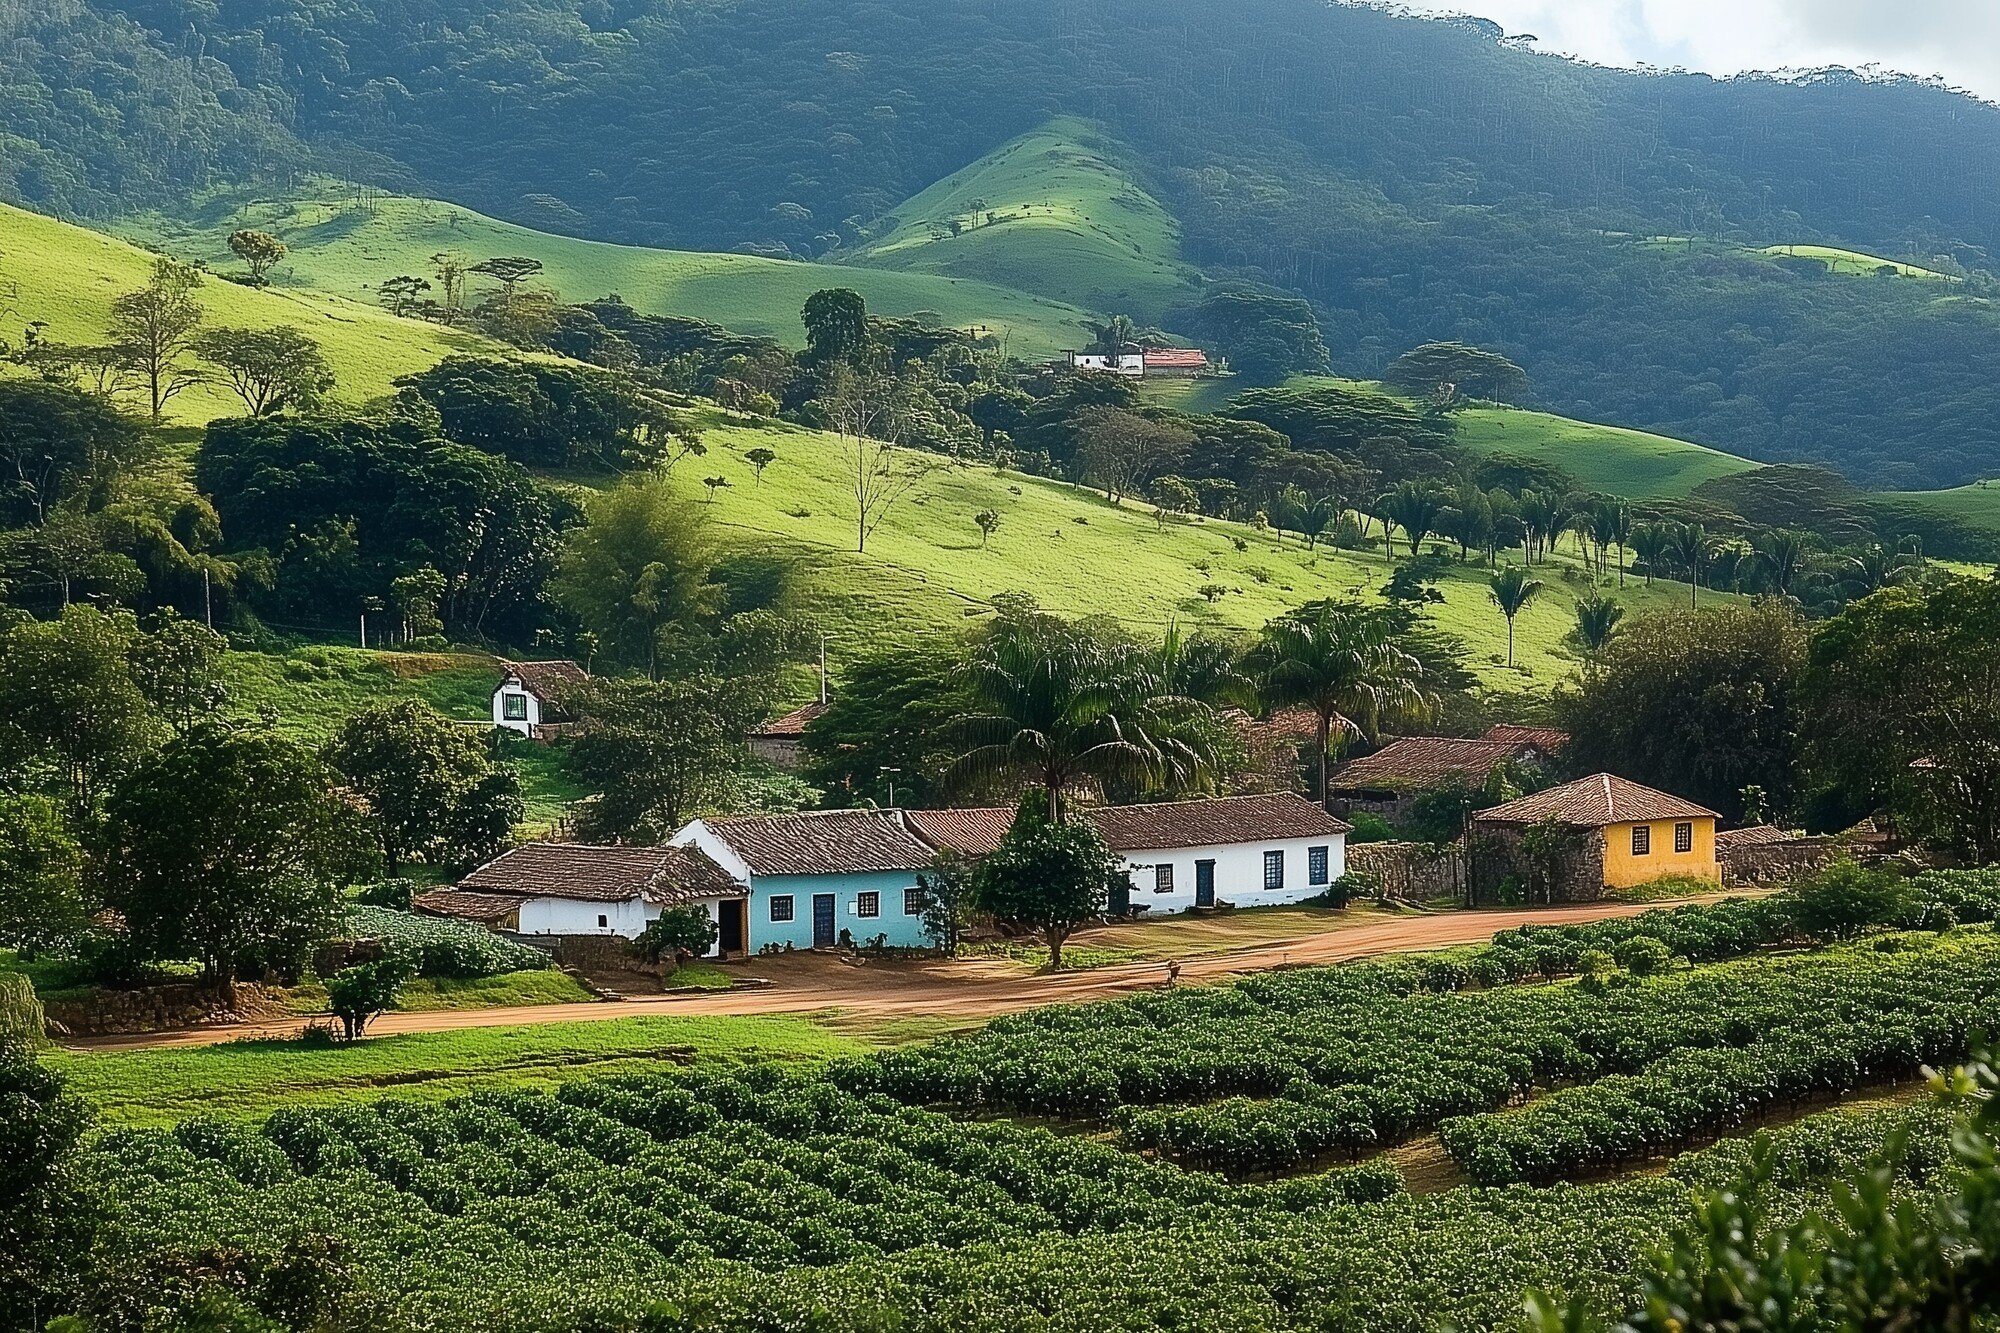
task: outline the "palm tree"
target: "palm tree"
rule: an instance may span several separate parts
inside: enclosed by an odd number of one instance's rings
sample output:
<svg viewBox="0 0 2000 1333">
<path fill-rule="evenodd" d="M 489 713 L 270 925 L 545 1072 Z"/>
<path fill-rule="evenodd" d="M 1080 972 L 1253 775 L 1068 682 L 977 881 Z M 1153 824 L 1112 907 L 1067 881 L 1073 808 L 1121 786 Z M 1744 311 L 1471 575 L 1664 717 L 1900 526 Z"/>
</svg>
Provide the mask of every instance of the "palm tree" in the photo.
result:
<svg viewBox="0 0 2000 1333">
<path fill-rule="evenodd" d="M 1506 618 L 1508 633 L 1508 651 L 1507 664 L 1511 667 L 1514 663 L 1515 647 L 1514 618 L 1545 589 L 1545 584 L 1539 580 L 1529 578 L 1521 567 L 1510 565 L 1490 576 L 1490 597 Z"/>
<path fill-rule="evenodd" d="M 1575 602 L 1576 626 L 1571 635 L 1588 659 L 1595 659 L 1610 642 L 1624 613 L 1624 607 L 1614 600 L 1590 595 Z"/>
<path fill-rule="evenodd" d="M 1652 585 L 1654 575 L 1670 546 L 1671 532 L 1667 525 L 1656 523 L 1639 524 L 1632 532 L 1631 543 L 1634 554 L 1647 565 L 1646 586 Z"/>
<path fill-rule="evenodd" d="M 1792 597 L 1794 586 L 1805 570 L 1807 559 L 1807 545 L 1804 535 L 1796 531 L 1780 529 L 1762 533 L 1754 541 L 1757 564 L 1770 588 L 1782 597 Z"/>
<path fill-rule="evenodd" d="M 1618 571 L 1620 588 L 1624 586 L 1626 571 L 1626 557 L 1633 530 L 1633 520 L 1630 507 L 1622 501 L 1611 501 L 1604 506 L 1610 517 L 1608 526 L 1613 541 L 1619 549 L 1619 564 Z"/>
<path fill-rule="evenodd" d="M 1437 519 L 1446 505 L 1444 495 L 1433 486 L 1406 481 L 1381 498 L 1377 507 L 1386 524 L 1391 523 L 1403 530 L 1413 556 L 1417 555 L 1422 540 L 1436 530 Z"/>
<path fill-rule="evenodd" d="M 1697 606 L 1701 575 L 1705 564 L 1712 551 L 1713 541 L 1702 524 L 1690 522 L 1670 530 L 1668 547 L 1689 576 L 1691 609 Z"/>
<path fill-rule="evenodd" d="M 1521 497 L 1518 514 L 1527 535 L 1523 545 L 1525 563 L 1535 563 L 1536 554 L 1545 541 L 1551 541 L 1561 522 L 1561 507 L 1556 497 L 1551 494 L 1533 491 L 1524 491 Z"/>
<path fill-rule="evenodd" d="M 1065 793 L 1086 781 L 1125 778 L 1141 781 L 1191 782 L 1214 764 L 1214 756 L 1202 741 L 1203 728 L 1180 728 L 1177 722 L 1207 713 L 1204 705 L 1165 693 L 1159 673 L 1140 650 L 1103 641 L 1054 617 L 1034 615 L 1003 623 L 974 651 L 966 672 L 977 710 L 954 719 L 949 732 L 965 749 L 945 773 L 946 786 L 961 787 L 978 778 L 1020 776 L 1046 792 L 1050 819 L 1063 818 Z"/>
<path fill-rule="evenodd" d="M 1435 697 L 1425 688 L 1423 664 L 1392 641 L 1393 626 L 1380 609 L 1323 601 L 1270 621 L 1251 655 L 1266 705 L 1309 707 L 1317 716 L 1316 744 L 1317 794 L 1323 805 L 1327 799 L 1330 762 L 1337 743 L 1357 734 L 1374 738 L 1384 719 L 1425 715 L 1435 707 Z"/>
<path fill-rule="evenodd" d="M 1620 547 L 1620 576 L 1622 585 L 1623 573 L 1623 544 L 1630 529 L 1629 509 L 1620 501 L 1601 501 L 1589 507 L 1587 521 L 1590 538 L 1597 548 L 1597 571 L 1600 575 L 1604 572 L 1605 558 L 1610 547 L 1615 544 Z"/>
<path fill-rule="evenodd" d="M 1342 502 L 1335 495 L 1327 494 L 1308 502 L 1299 513 L 1300 528 L 1309 549 L 1313 549 L 1329 528 L 1334 526 L 1343 510 Z"/>
</svg>

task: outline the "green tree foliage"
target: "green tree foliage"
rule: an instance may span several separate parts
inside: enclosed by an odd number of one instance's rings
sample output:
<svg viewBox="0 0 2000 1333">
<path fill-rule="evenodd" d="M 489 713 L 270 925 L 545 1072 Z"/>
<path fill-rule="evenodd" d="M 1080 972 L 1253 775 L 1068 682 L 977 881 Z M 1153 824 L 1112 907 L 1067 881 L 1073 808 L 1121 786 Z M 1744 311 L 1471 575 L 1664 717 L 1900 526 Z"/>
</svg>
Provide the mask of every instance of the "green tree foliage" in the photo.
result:
<svg viewBox="0 0 2000 1333">
<path fill-rule="evenodd" d="M 743 736 L 759 702 L 738 684 L 709 676 L 691 675 L 660 682 L 593 681 L 567 701 L 584 725 L 570 748 L 569 765 L 576 778 L 598 794 L 579 814 L 579 829 L 591 838 L 657 841 L 673 833 L 692 816 L 723 806 L 744 752 Z"/>
<path fill-rule="evenodd" d="M 1869 928 L 1899 918 L 1912 896 L 1899 876 L 1886 870 L 1865 868 L 1850 860 L 1841 860 L 1807 875 L 1792 885 L 1787 895 L 1790 918 L 1801 935 L 1824 942 L 1852 940 Z"/>
<path fill-rule="evenodd" d="M 951 721 L 946 733 L 960 751 L 943 778 L 947 790 L 1011 780 L 1040 789 L 1044 810 L 1059 820 L 1070 795 L 1089 784 L 1119 783 L 1176 787 L 1202 782 L 1215 774 L 1217 757 L 1213 732 L 1203 725 L 1210 710 L 1198 701 L 1172 694 L 1157 660 L 1122 639 L 1027 608 L 1010 608 L 974 647 L 963 673 L 972 708 Z"/>
<path fill-rule="evenodd" d="M 264 286 L 270 269 L 285 258 L 289 250 L 282 241 L 268 233 L 254 229 L 241 229 L 228 236 L 228 247 L 248 268 L 252 285 Z"/>
<path fill-rule="evenodd" d="M 1158 421 L 1131 411 L 1112 407 L 1092 407 L 1079 414 L 1074 423 L 1077 439 L 1076 459 L 1079 478 L 1099 486 L 1114 505 L 1178 465 L 1194 442 L 1191 432 L 1175 424 Z"/>
<path fill-rule="evenodd" d="M 1182 316 L 1188 328 L 1228 359 L 1233 369 L 1259 385 L 1279 382 L 1291 375 L 1324 373 L 1328 367 L 1328 350 L 1310 303 L 1289 293 L 1234 284 L 1218 284 Z"/>
<path fill-rule="evenodd" d="M 1807 629 L 1796 612 L 1780 604 L 1762 604 L 1655 613 L 1626 620 L 1581 682 L 1556 694 L 1557 715 L 1571 737 L 1565 761 L 1581 772 L 1609 771 L 1694 800 L 1731 818 L 1740 813 L 1743 788 L 1761 786 L 1778 810 L 1788 810 L 1800 795 L 1800 765 L 1808 705 L 1799 692 L 1806 667 Z"/>
<path fill-rule="evenodd" d="M 658 963 L 664 958 L 675 959 L 685 956 L 701 957 L 714 948 L 719 936 L 719 927 L 714 917 L 701 906 L 668 907 L 660 912 L 633 941 L 633 949 L 648 961 Z"/>
<path fill-rule="evenodd" d="M 43 523 L 54 508 L 72 499 L 106 491 L 126 472 L 152 455 L 153 447 L 132 420 L 104 397 L 43 380 L 0 380 L 0 524 Z"/>
<path fill-rule="evenodd" d="M 167 402 L 200 381 L 200 373 L 185 365 L 185 356 L 193 349 L 204 314 L 194 293 L 204 284 L 199 271 L 166 257 L 157 260 L 147 286 L 115 298 L 111 307 L 111 338 L 122 365 L 138 380 L 154 422 L 160 421 Z"/>
<path fill-rule="evenodd" d="M 806 336 L 808 361 L 823 365 L 857 361 L 868 347 L 869 325 L 865 301 L 860 294 L 850 289 L 836 288 L 816 292 L 807 299 L 802 314 Z"/>
<path fill-rule="evenodd" d="M 62 950 L 73 944 L 88 923 L 88 910 L 82 884 L 83 852 L 57 805 L 43 797 L 0 794 L 0 943 L 28 954 Z"/>
<path fill-rule="evenodd" d="M 335 928 L 341 882 L 367 866 L 351 813 L 332 791 L 332 774 L 302 744 L 268 733 L 202 724 L 148 756 L 119 784 L 106 806 L 103 837 L 105 898 L 123 915 L 138 957 L 164 960 L 195 959 L 208 979 L 228 980 L 259 964 L 293 976 Z"/>
<path fill-rule="evenodd" d="M 975 863 L 947 848 L 938 854 L 930 866 L 918 873 L 916 884 L 924 935 L 938 951 L 947 957 L 956 957 L 974 909 L 977 869 Z"/>
<path fill-rule="evenodd" d="M 1050 970 L 1061 970 L 1063 944 L 1076 929 L 1102 915 L 1107 904 L 1112 875 L 1120 873 L 1118 860 L 1091 826 L 1048 819 L 1041 801 L 1032 798 L 1024 804 L 999 848 L 979 862 L 973 873 L 972 900 L 979 911 L 1003 921 L 1017 923 L 1038 932 L 1050 951 Z"/>
<path fill-rule="evenodd" d="M 257 418 L 287 410 L 302 411 L 313 409 L 334 386 L 334 375 L 316 341 L 286 325 L 265 329 L 214 329 L 196 336 L 191 346 L 196 355 L 217 369 L 225 383 L 243 400 L 249 415 Z"/>
<path fill-rule="evenodd" d="M 235 419 L 211 423 L 195 459 L 196 484 L 212 499 L 231 542 L 269 562 L 270 590 L 252 593 L 252 604 L 287 623 L 349 625 L 369 598 L 388 600 L 394 579 L 427 566 L 441 572 L 447 584 L 439 614 L 453 634 L 526 641 L 545 616 L 541 595 L 557 561 L 557 525 L 567 506 L 538 487 L 520 466 L 477 450 L 437 440 L 406 419 L 374 420 L 323 416 L 306 419 Z"/>
<path fill-rule="evenodd" d="M 228 642 L 209 628 L 164 612 L 159 626 L 134 643 L 131 650 L 132 675 L 143 696 L 177 733 L 184 734 L 202 719 L 215 713 L 227 698 L 222 665 Z"/>
<path fill-rule="evenodd" d="M 1477 399 L 1511 403 L 1520 402 L 1528 389 L 1526 372 L 1503 355 L 1454 342 L 1426 343 L 1400 355 L 1384 369 L 1380 378 L 1385 385 L 1417 397 L 1443 401 Z"/>
<path fill-rule="evenodd" d="M 80 1146 L 91 1123 L 90 1111 L 36 1055 L 22 1035 L 0 1032 L 0 1313 L 8 1329 L 39 1327 L 40 1319 L 60 1313 L 44 1303 L 58 1274 L 73 1268 L 89 1241 L 93 1214 L 80 1173 Z"/>
<path fill-rule="evenodd" d="M 880 792 L 886 770 L 894 770 L 899 790 L 913 806 L 939 805 L 943 798 L 939 780 L 955 754 L 945 733 L 953 719 L 974 709 L 963 668 L 966 649 L 960 644 L 931 638 L 909 648 L 879 649 L 842 666 L 826 711 L 807 724 L 803 744 L 806 777 L 825 791 Z"/>
<path fill-rule="evenodd" d="M 381 958 L 341 970 L 327 982 L 328 1008 L 341 1021 L 344 1039 L 350 1043 L 360 1040 L 368 1024 L 376 1017 L 394 1007 L 403 986 L 416 970 L 410 960 L 401 954 L 391 953 Z"/>
<path fill-rule="evenodd" d="M 1492 575 L 1489 581 L 1489 597 L 1505 618 L 1508 630 L 1508 648 L 1507 663 L 1511 666 L 1514 660 L 1515 634 L 1515 621 L 1520 612 L 1533 602 L 1546 587 L 1544 583 L 1531 577 L 1521 567 L 1510 564 Z"/>
<path fill-rule="evenodd" d="M 89 607 L 71 606 L 54 621 L 21 623 L 0 637 L 0 762 L 17 783 L 55 795 L 80 827 L 89 824 L 108 788 L 133 764 L 155 738 L 157 726 L 132 671 L 132 658 L 142 639 L 130 614 L 108 614 Z"/>
<path fill-rule="evenodd" d="M 2000 583 L 1946 576 L 1917 585 L 1887 588 L 1852 605 L 1820 627 L 1812 642 L 1804 682 L 1811 727 L 1810 750 L 1816 775 L 1844 789 L 1863 809 L 1883 804 L 1912 831 L 1969 852 L 1985 863 L 2000 857 L 2000 760 L 1991 739 L 2000 735 Z"/>
<path fill-rule="evenodd" d="M 369 825 L 379 842 L 387 872 L 396 876 L 408 860 L 419 859 L 456 869 L 480 863 L 501 851 L 523 811 L 518 778 L 511 766 L 493 762 L 483 736 L 454 722 L 423 701 L 406 700 L 373 706 L 349 718 L 326 752 L 326 760 L 367 805 Z"/>
<path fill-rule="evenodd" d="M 551 363 L 453 355 L 428 370 L 398 380 L 437 410 L 447 439 L 534 466 L 557 467 L 583 462 L 617 464 L 629 449 L 647 450 L 657 430 L 662 447 L 681 422 L 607 372 Z"/>
<path fill-rule="evenodd" d="M 706 515 L 662 476 L 631 478 L 592 499 L 582 524 L 569 533 L 553 588 L 554 596 L 596 636 L 611 657 L 658 675 L 663 657 L 672 653 L 676 641 L 698 632 L 723 605 L 724 589 L 713 580 L 718 548 Z"/>
<path fill-rule="evenodd" d="M 1268 622 L 1249 660 L 1267 706 L 1309 708 L 1316 717 L 1314 752 L 1316 794 L 1325 801 L 1331 762 L 1348 739 L 1358 736 L 1377 737 L 1383 724 L 1420 717 L 1436 707 L 1436 697 L 1426 686 L 1423 663 L 1397 643 L 1399 621 L 1384 610 L 1323 601 Z"/>
</svg>

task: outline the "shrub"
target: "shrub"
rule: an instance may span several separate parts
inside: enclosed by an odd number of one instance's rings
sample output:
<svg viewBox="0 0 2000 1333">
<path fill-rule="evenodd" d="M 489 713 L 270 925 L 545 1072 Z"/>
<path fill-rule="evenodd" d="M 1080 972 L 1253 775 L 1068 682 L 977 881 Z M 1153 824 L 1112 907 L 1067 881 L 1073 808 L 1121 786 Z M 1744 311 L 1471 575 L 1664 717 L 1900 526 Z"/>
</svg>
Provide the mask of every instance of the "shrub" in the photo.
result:
<svg viewBox="0 0 2000 1333">
<path fill-rule="evenodd" d="M 0 973 L 0 1041 L 15 1040 L 30 1046 L 41 1045 L 46 1035 L 44 1011 L 32 984 L 26 976 L 18 973 Z"/>
<path fill-rule="evenodd" d="M 684 954 L 698 956 L 706 954 L 715 944 L 718 937 L 718 924 L 704 909 L 697 907 L 672 907 L 662 911 L 633 942 L 633 949 L 650 962 L 658 962 L 664 957 Z"/>
<path fill-rule="evenodd" d="M 391 878 L 365 886 L 356 893 L 354 901 L 358 904 L 392 909 L 398 911 L 409 911 L 416 887 L 413 881 L 401 878 Z"/>
<path fill-rule="evenodd" d="M 1671 969 L 1675 957 L 1670 946 L 1656 936 L 1636 935 L 1615 945 L 1610 954 L 1611 959 L 1634 976 L 1643 977 L 1659 975 Z"/>
<path fill-rule="evenodd" d="M 372 1018 L 394 1006 L 399 991 L 415 970 L 411 960 L 404 956 L 391 953 L 372 962 L 345 969 L 328 982 L 329 1008 L 342 1023 L 346 1042 L 357 1041 Z"/>
<path fill-rule="evenodd" d="M 1792 923 L 1800 933 L 1820 942 L 1854 939 L 1872 925 L 1886 924 L 1903 916 L 1910 896 L 1901 879 L 1887 871 L 1866 869 L 1850 860 L 1833 863 L 1798 881 L 1788 893 Z"/>
<path fill-rule="evenodd" d="M 1362 811 L 1352 813 L 1348 818 L 1354 830 L 1346 839 L 1348 844 L 1390 841 L 1396 837 L 1393 828 L 1387 819 L 1375 812 Z"/>
<path fill-rule="evenodd" d="M 540 950 L 510 941 L 482 927 L 464 922 L 421 916 L 379 907 L 355 906 L 348 913 L 348 933 L 355 938 L 381 939 L 388 951 L 408 957 L 420 976 L 470 979 L 552 966 L 552 960 Z"/>
</svg>

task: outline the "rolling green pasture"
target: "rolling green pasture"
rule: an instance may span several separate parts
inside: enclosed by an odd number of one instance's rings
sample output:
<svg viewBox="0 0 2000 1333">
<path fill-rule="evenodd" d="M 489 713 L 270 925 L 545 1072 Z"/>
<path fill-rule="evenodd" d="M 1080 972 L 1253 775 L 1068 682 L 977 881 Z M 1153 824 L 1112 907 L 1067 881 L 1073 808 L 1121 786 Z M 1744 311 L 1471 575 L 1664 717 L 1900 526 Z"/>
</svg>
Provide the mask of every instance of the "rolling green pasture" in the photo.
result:
<svg viewBox="0 0 2000 1333">
<path fill-rule="evenodd" d="M 1194 273 L 1180 261 L 1178 226 L 1167 210 L 1115 163 L 1111 148 L 1090 123 L 1064 116 L 1018 138 L 914 196 L 892 211 L 896 227 L 846 257 L 853 264 L 981 280 L 1102 311 L 1127 313 L 1141 320 L 1156 320 L 1194 293 Z M 961 226 L 961 234 L 933 236 L 933 224 Z M 984 204 L 975 217 L 974 200 Z"/>
<path fill-rule="evenodd" d="M 1690 442 L 1646 432 L 1583 422 L 1545 413 L 1504 408 L 1471 409 L 1457 414 L 1458 440 L 1465 448 L 1483 455 L 1508 454 L 1558 465 L 1573 475 L 1584 488 L 1634 499 L 1684 498 L 1704 481 L 1757 468 L 1753 461 Z"/>
<path fill-rule="evenodd" d="M 800 1017 L 664 1016 L 375 1037 L 353 1046 L 313 1047 L 287 1041 L 250 1041 L 201 1046 L 54 1051 L 45 1057 L 108 1125 L 157 1126 L 201 1115 L 254 1119 L 282 1107 L 374 1100 L 385 1095 L 436 1100 L 469 1092 L 505 1088 L 545 1088 L 576 1079 L 645 1071 L 660 1064 L 832 1059 L 866 1049 L 862 1042 Z"/>
<path fill-rule="evenodd" d="M 454 352 L 493 350 L 496 344 L 475 335 L 393 317 L 373 305 L 309 290 L 257 290 L 211 277 L 199 294 L 209 322 L 215 326 L 257 328 L 290 325 L 318 340 L 337 375 L 335 398 L 355 404 L 390 391 L 393 378 L 425 369 Z M 145 284 L 154 256 L 130 243 L 0 203 L 0 283 L 8 286 L 8 324 L 45 323 L 47 337 L 72 344 L 105 342 L 114 298 Z M 199 385 L 168 402 L 168 419 L 183 425 L 197 425 L 219 416 L 242 414 L 242 402 L 223 385 Z"/>
<path fill-rule="evenodd" d="M 983 467 L 938 465 L 891 513 L 860 553 L 856 549 L 856 506 L 837 437 L 786 425 L 715 414 L 707 424 L 708 456 L 678 475 L 691 495 L 703 495 L 700 477 L 720 476 L 730 483 L 702 502 L 729 541 L 791 560 L 811 611 L 833 634 L 833 657 L 955 629 L 988 612 L 995 594 L 1024 591 L 1063 615 L 1111 615 L 1137 631 L 1157 635 L 1171 619 L 1190 629 L 1251 630 L 1283 611 L 1318 598 L 1374 597 L 1396 565 L 1380 551 L 1308 551 L 1296 536 L 1275 537 L 1232 522 L 1176 520 L 1159 526 L 1150 506 L 1132 500 L 1115 507 L 1094 491 Z M 1446 602 L 1431 609 L 1440 626 L 1466 640 L 1477 672 L 1493 688 L 1519 689 L 1552 682 L 1573 665 L 1559 641 L 1572 625 L 1571 603 L 1590 586 L 1571 546 L 1553 563 L 1536 569 L 1551 589 L 1519 618 L 1517 669 L 1505 668 L 1506 623 L 1491 604 L 1482 567 L 1455 569 L 1441 588 Z M 1685 598 L 1684 586 L 1632 584 L 1618 593 L 1635 611 Z M 744 454 L 759 445 L 777 452 L 760 483 Z M 972 517 L 990 507 L 1002 518 L 986 545 Z M 905 455 L 904 466 L 941 462 L 924 455 Z M 1208 584 L 1222 589 L 1212 604 L 1200 591 Z"/>
<path fill-rule="evenodd" d="M 808 295 L 828 287 L 859 289 L 876 314 L 904 316 L 929 312 L 946 325 L 994 332 L 1018 355 L 1043 358 L 1080 343 L 1091 317 L 1082 309 L 973 278 L 777 260 L 741 254 L 672 251 L 575 239 L 504 222 L 443 201 L 330 189 L 289 198 L 212 204 L 194 225 L 150 216 L 121 223 L 124 231 L 223 270 L 240 266 L 226 247 L 228 233 L 245 226 L 265 230 L 284 240 L 291 253 L 272 273 L 273 285 L 288 292 L 311 288 L 373 305 L 381 282 L 397 275 L 433 276 L 432 255 L 452 250 L 473 261 L 498 255 L 524 255 L 543 262 L 542 280 L 564 299 L 577 303 L 615 294 L 643 312 L 700 317 L 739 332 L 772 337 L 792 347 L 804 345 L 800 312 Z"/>
<path fill-rule="evenodd" d="M 1894 268 L 1896 276 L 1936 282 L 1957 282 L 1957 278 L 1933 269 L 1901 261 L 1892 260 L 1850 249 L 1810 244 L 1779 244 L 1765 247 L 1756 252 L 1767 256 L 1811 258 L 1823 261 L 1833 273 L 1849 276 L 1878 276 L 1884 267 Z"/>
</svg>

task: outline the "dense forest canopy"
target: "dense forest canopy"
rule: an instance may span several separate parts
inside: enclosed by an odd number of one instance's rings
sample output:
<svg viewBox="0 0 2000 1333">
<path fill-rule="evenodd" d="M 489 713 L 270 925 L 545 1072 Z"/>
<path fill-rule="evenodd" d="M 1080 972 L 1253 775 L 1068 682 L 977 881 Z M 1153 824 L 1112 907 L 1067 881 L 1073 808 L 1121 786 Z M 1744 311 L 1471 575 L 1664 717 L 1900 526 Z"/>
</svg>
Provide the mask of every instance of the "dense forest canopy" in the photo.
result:
<svg viewBox="0 0 2000 1333">
<path fill-rule="evenodd" d="M 39 207 L 103 213 L 237 180 L 281 181 L 305 162 L 560 231 L 647 244 L 837 257 L 884 228 L 902 200 L 1058 113 L 1095 118 L 1130 152 L 1129 170 L 1181 220 L 1185 255 L 1214 276 L 1249 278 L 1303 293 L 1316 305 L 1338 370 L 1369 375 L 1418 342 L 1453 339 L 1503 351 L 1526 370 L 1548 407 L 1681 434 L 1762 458 L 1815 458 L 1879 488 L 1951 484 L 2000 471 L 1991 385 L 2000 381 L 2000 349 L 1983 276 L 2000 241 L 2000 109 L 1922 81 L 1827 71 L 1800 79 L 1627 73 L 1520 50 L 1484 22 L 1424 20 L 1316 0 L 1076 4 L 1073 0 L 874 0 L 866 5 L 801 6 L 782 0 L 96 0 L 37 0 L 12 14 L 0 56 L 0 192 Z M 1839 277 L 1731 249 L 1815 240 L 1933 263 L 1974 280 L 1961 285 Z"/>
</svg>

